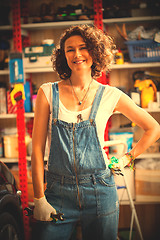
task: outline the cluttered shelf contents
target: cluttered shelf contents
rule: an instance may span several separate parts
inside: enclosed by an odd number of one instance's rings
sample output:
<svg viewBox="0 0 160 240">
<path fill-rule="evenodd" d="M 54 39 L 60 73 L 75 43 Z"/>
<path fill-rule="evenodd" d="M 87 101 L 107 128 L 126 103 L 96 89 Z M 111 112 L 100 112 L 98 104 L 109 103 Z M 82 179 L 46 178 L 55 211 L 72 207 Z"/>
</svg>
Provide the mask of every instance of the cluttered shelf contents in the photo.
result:
<svg viewBox="0 0 160 240">
<path fill-rule="evenodd" d="M 127 71 L 131 69 L 135 70 L 136 68 L 140 69 L 147 68 L 156 68 L 156 70 L 160 67 L 159 56 L 157 60 L 157 51 L 159 55 L 159 44 L 156 43 L 156 46 L 153 46 L 153 42 L 150 44 L 145 44 L 147 40 L 140 40 L 140 35 L 139 30 L 136 30 L 139 39 L 130 39 L 128 35 L 128 26 L 126 26 L 127 38 L 125 35 L 125 47 L 127 50 L 127 59 L 126 56 L 126 52 L 123 52 L 123 48 L 115 52 L 116 57 L 114 61 L 118 63 L 112 66 L 113 72 L 121 70 Z M 40 73 L 45 73 L 49 74 L 53 71 L 50 62 L 50 50 L 54 48 L 55 41 L 50 42 L 50 39 L 44 42 L 41 41 L 41 36 L 37 41 L 37 34 L 35 38 L 37 44 L 32 43 L 32 44 L 29 48 L 28 46 L 23 49 L 24 57 L 24 69 L 25 73 L 33 73 L 33 78 Z M 61 8 L 61 12 L 57 13 L 57 19 L 51 20 L 51 21 L 45 17 L 45 14 L 41 14 L 41 19 L 32 18 L 28 19 L 31 21 L 27 24 L 21 24 L 22 30 L 27 30 L 30 35 L 34 35 L 36 31 L 40 33 L 40 32 L 45 31 L 56 31 L 67 27 L 71 25 L 84 24 L 94 24 L 93 18 L 90 17 L 90 14 L 85 14 L 85 19 L 82 19 L 82 14 L 79 14 L 79 20 L 77 20 L 77 15 L 71 15 L 67 16 L 62 12 Z M 148 107 L 147 110 L 152 112 L 153 111 L 159 113 L 159 105 L 157 108 L 157 99 L 156 102 L 153 96 L 155 91 L 152 84 L 151 87 L 149 82 L 147 85 L 147 79 L 140 80 L 142 81 L 135 83 L 132 82 L 132 87 L 135 89 L 132 89 L 132 96 L 136 102 L 138 98 L 139 104 L 145 101 L 143 96 L 142 100 L 140 95 L 144 95 L 145 90 L 147 89 L 153 101 Z M 141 17 L 118 17 L 114 17 L 103 20 L 104 26 L 108 25 L 113 28 L 117 35 L 119 34 L 116 28 L 115 24 L 116 22 L 119 26 L 122 22 L 122 26 L 124 30 L 124 23 L 129 24 L 135 23 L 159 21 L 160 17 L 159 16 Z M 27 102 L 25 112 L 26 123 L 30 122 L 32 117 L 34 117 L 34 113 L 30 113 L 34 108 L 34 103 L 36 96 L 37 86 L 33 86 L 33 90 L 32 95 L 28 90 L 28 82 L 26 88 Z M 8 109 L 5 114 L 0 116 L 0 120 L 3 121 L 5 120 L 5 116 L 13 119 L 16 115 L 16 112 L 8 114 L 7 115 Z M 8 76 L 10 72 L 6 68 L 6 63 L 4 68 L 6 69 L 0 71 L 1 77 Z M 0 158 L 4 161 L 13 161 L 17 162 L 18 157 L 12 158 Z M 152 151 L 152 158 L 160 158 L 160 154 Z M 149 158 L 150 153 L 146 153 L 145 155 L 141 156 L 141 158 Z M 146 86 L 141 92 L 140 89 L 144 85 Z M 30 157 L 27 157 L 28 162 L 30 161 Z M 0 30 L 4 30 L 5 27 L 0 28 Z M 77 8 L 75 13 L 78 14 Z M 155 92 L 159 92 L 158 88 Z M 133 86 L 133 85 L 137 84 L 138 86 Z M 145 41 L 141 44 L 141 41 Z M 152 109 L 154 104 L 154 110 Z M 32 21 L 34 19 L 34 24 Z M 107 15 L 103 15 L 107 17 Z"/>
</svg>

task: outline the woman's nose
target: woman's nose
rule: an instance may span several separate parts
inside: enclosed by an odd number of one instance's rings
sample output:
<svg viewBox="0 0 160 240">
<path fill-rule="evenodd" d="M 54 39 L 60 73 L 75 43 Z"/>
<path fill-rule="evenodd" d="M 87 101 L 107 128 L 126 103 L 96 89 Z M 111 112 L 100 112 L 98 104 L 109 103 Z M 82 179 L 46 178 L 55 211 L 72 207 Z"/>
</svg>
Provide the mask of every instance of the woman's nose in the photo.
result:
<svg viewBox="0 0 160 240">
<path fill-rule="evenodd" d="M 80 57 L 81 55 L 81 53 L 79 49 L 76 49 L 75 54 L 76 57 Z"/>
</svg>

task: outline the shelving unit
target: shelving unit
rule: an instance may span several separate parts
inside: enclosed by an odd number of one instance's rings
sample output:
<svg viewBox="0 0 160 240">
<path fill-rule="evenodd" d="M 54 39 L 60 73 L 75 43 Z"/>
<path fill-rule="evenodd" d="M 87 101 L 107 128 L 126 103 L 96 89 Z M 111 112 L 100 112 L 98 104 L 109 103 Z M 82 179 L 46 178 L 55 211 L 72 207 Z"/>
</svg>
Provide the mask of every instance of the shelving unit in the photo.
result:
<svg viewBox="0 0 160 240">
<path fill-rule="evenodd" d="M 147 68 L 159 68 L 160 66 L 160 62 L 154 62 L 152 63 L 125 63 L 121 65 L 115 64 L 113 64 L 111 68 L 112 68 L 112 70 L 134 69 Z M 43 73 L 49 72 L 53 72 L 53 71 L 52 67 L 35 68 L 25 68 L 25 65 L 24 68 L 24 72 L 27 73 L 38 73 L 45 72 Z M 0 70 L 0 75 L 7 75 L 9 74 L 9 70 Z"/>
<path fill-rule="evenodd" d="M 152 158 L 156 158 L 154 159 L 160 158 L 160 153 L 145 153 L 147 154 L 142 154 L 138 157 L 136 158 L 139 159 L 143 159 Z M 18 158 L 0 158 L 0 162 L 1 161 L 5 163 L 18 163 Z M 31 162 L 29 161 L 31 161 L 31 157 L 29 156 L 27 156 L 27 161 Z M 46 158 L 45 156 L 44 161 L 47 161 L 47 157 Z M 114 155 L 110 154 L 110 158 L 111 157 Z"/>
<path fill-rule="evenodd" d="M 86 24 L 91 25 L 95 24 L 93 20 L 82 20 L 84 21 L 78 20 L 80 21 L 65 21 L 59 22 L 39 23 L 35 23 L 21 24 L 21 30 L 23 35 L 29 34 L 34 34 L 35 32 L 40 33 L 40 31 L 46 31 L 46 32 L 54 30 L 55 32 L 61 29 L 64 29 L 72 25 Z M 160 22 L 160 16 L 149 16 L 147 17 L 139 17 L 121 18 L 103 19 L 103 24 L 109 28 L 113 27 L 115 23 L 119 24 L 126 23 L 127 25 L 141 23 L 148 24 L 146 23 Z M 128 63 L 128 62 L 121 65 L 115 65 L 117 64 L 112 65 L 112 69 L 111 73 L 113 72 L 117 72 L 117 75 L 121 75 L 123 71 L 129 73 L 137 69 L 139 70 L 144 69 L 154 69 L 159 71 L 160 66 L 160 62 L 140 63 Z M 25 74 L 32 73 L 33 78 L 39 74 L 48 76 L 49 74 L 53 73 L 52 67 L 34 68 L 26 68 L 24 65 L 24 70 Z M 16 117 L 16 114 L 5 114 L 0 116 L 0 122 L 5 120 L 10 121 L 15 121 Z M 160 158 L 160 153 L 155 153 L 151 154 L 147 153 L 145 154 L 141 154 L 137 159 L 146 158 L 144 159 L 151 158 Z M 0 158 L 0 161 L 7 163 L 18 163 L 18 159 L 14 158 Z M 0 70 L 0 78 L 4 78 L 6 79 L 9 75 L 9 70 L 7 69 L 5 70 Z M 160 109 L 144 109 L 150 113 L 157 114 L 159 117 L 160 113 Z M 12 26 L 0 26 L 0 31 L 12 31 Z M 34 113 L 25 113 L 25 120 L 29 119 L 34 118 Z M 123 205 L 128 205 L 129 203 L 128 201 L 124 202 L 124 201 L 120 203 Z M 27 162 L 30 163 L 31 158 L 27 155 Z M 135 201 L 135 204 L 149 204 L 144 202 L 139 203 Z M 121 114 L 117 112 L 118 116 L 121 118 Z M 121 80 L 119 84 L 123 84 Z M 120 39 L 120 43 L 123 41 Z M 38 76 L 36 80 L 37 82 Z M 127 80 L 123 79 L 125 81 Z M 124 84 L 125 85 L 126 81 Z M 153 203 L 148 203 L 151 204 Z"/>
<path fill-rule="evenodd" d="M 94 24 L 94 21 L 92 20 L 79 20 L 77 21 L 65 21 L 57 22 L 39 23 L 35 23 L 21 24 L 21 27 L 22 29 L 33 30 L 53 28 L 59 28 L 68 27 L 72 25 L 87 24 Z M 103 19 L 103 23 L 105 24 L 122 23 L 127 23 L 144 22 L 160 21 L 160 16 L 145 16 L 143 17 L 133 17 L 121 18 L 117 18 Z M 8 30 L 12 30 L 12 26 L 8 25 L 4 26 L 0 26 L 0 31 Z"/>
<path fill-rule="evenodd" d="M 93 25 L 95 21 L 91 20 L 80 20 L 78 21 L 69 21 L 55 22 L 39 23 L 35 23 L 21 24 L 21 27 L 22 33 L 26 31 L 37 31 L 42 30 L 61 29 L 66 28 L 72 25 L 76 25 L 83 24 Z M 149 16 L 145 17 L 137 17 L 121 18 L 103 19 L 103 23 L 108 25 L 112 25 L 115 23 L 128 23 L 147 22 L 160 21 L 160 16 Z M 128 62 L 121 65 L 112 64 L 112 71 L 117 70 L 124 70 L 137 69 L 150 68 L 154 68 L 158 69 L 160 66 L 160 62 L 142 63 L 128 63 Z M 24 65 L 24 72 L 27 73 L 31 73 L 35 74 L 40 73 L 53 73 L 53 71 L 52 67 L 30 68 L 26 68 Z M 6 114 L 4 115 L 0 115 L 0 120 L 5 119 L 12 119 L 16 118 L 16 114 Z M 0 70 L 0 76 L 8 76 L 9 74 L 9 70 L 7 69 L 5 70 Z M 12 26 L 6 25 L 8 26 L 0 26 L 0 31 L 8 30 L 12 30 Z M 34 113 L 25 113 L 25 118 L 34 118 Z M 159 113 L 160 109 L 153 110 L 151 109 L 147 109 L 145 110 L 151 113 Z M 149 154 L 144 154 L 145 158 L 149 157 Z M 160 155 L 158 154 L 157 155 L 153 155 L 157 157 Z M 115 114 L 119 114 L 117 111 Z M 4 157 L 2 160 L 5 161 Z M 14 162 L 13 158 L 11 161 Z M 10 160 L 5 160 L 8 161 Z"/>
</svg>

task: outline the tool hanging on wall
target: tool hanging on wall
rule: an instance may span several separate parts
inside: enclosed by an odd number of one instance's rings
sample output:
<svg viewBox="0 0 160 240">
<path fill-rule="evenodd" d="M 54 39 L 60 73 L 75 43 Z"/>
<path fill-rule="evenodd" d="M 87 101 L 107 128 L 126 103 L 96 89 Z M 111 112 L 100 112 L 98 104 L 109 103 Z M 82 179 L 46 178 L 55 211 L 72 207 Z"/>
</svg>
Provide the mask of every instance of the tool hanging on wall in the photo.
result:
<svg viewBox="0 0 160 240">
<path fill-rule="evenodd" d="M 10 78 L 10 83 L 12 84 L 23 83 L 24 81 L 24 73 L 23 68 L 22 53 L 20 52 L 11 52 L 9 56 L 9 66 L 10 74 L 9 72 Z"/>
<path fill-rule="evenodd" d="M 156 94 L 157 92 L 157 83 L 150 78 L 150 76 L 147 76 L 144 71 L 137 71 L 133 73 L 134 88 L 140 93 L 140 103 L 139 105 L 143 108 L 148 108 L 149 102 L 155 102 L 157 98 Z"/>
<path fill-rule="evenodd" d="M 141 93 L 141 107 L 144 108 L 148 108 L 149 101 L 150 102 L 155 102 L 156 100 L 156 96 L 157 90 L 155 85 L 152 80 L 148 79 L 146 80 L 136 80 L 134 86 L 135 88 L 139 88 L 139 89 Z"/>
</svg>

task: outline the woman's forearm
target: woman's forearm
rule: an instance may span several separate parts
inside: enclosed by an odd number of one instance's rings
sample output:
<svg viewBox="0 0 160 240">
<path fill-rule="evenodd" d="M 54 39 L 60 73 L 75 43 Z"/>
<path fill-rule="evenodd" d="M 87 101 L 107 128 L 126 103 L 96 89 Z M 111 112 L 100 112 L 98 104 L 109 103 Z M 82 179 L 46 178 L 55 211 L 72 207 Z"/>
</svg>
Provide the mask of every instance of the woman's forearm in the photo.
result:
<svg viewBox="0 0 160 240">
<path fill-rule="evenodd" d="M 40 198 L 44 196 L 44 155 L 46 142 L 48 125 L 50 108 L 47 100 L 41 88 L 40 88 L 37 95 L 35 112 L 33 129 L 32 136 L 32 154 L 31 158 L 32 170 L 32 176 L 34 193 L 34 197 L 36 198 Z"/>
<path fill-rule="evenodd" d="M 150 146 L 156 141 L 159 139 L 160 135 L 160 126 L 157 124 L 153 129 L 145 131 L 141 138 L 136 144 L 130 152 L 131 152 L 131 153 L 135 158 L 141 154 Z"/>
<path fill-rule="evenodd" d="M 36 198 L 40 198 L 44 196 L 44 164 L 43 157 L 39 154 L 37 154 L 36 153 L 36 157 L 34 153 L 32 153 L 31 161 L 32 167 L 32 179 L 33 183 L 34 197 Z M 39 155 L 39 157 L 37 157 L 37 155 Z"/>
</svg>

